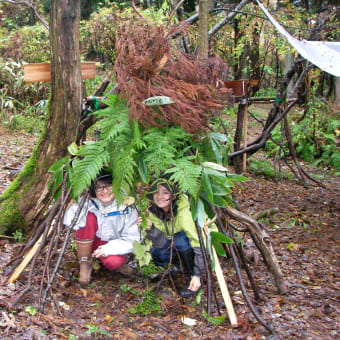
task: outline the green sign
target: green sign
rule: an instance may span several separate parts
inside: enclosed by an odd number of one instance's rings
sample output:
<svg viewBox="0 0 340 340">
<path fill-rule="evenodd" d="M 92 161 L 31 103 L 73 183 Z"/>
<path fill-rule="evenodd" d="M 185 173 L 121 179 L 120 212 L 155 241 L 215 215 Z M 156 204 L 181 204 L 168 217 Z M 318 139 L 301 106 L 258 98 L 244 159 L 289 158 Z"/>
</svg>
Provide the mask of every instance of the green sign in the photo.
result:
<svg viewBox="0 0 340 340">
<path fill-rule="evenodd" d="M 151 97 L 144 100 L 143 103 L 144 104 L 148 106 L 152 106 L 165 105 L 174 103 L 174 102 L 170 97 L 164 96 L 153 96 L 155 97 Z"/>
</svg>

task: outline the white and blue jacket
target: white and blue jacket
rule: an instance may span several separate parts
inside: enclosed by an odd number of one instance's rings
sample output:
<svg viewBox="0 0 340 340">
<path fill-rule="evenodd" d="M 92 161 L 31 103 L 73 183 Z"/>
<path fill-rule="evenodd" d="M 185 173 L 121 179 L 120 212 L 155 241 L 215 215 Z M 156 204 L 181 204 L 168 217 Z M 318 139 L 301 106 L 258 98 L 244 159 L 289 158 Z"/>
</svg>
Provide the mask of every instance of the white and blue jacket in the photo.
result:
<svg viewBox="0 0 340 340">
<path fill-rule="evenodd" d="M 123 205 L 118 207 L 115 200 L 109 205 L 105 206 L 96 198 L 90 198 L 85 204 L 73 229 L 78 230 L 85 227 L 87 214 L 91 212 L 97 217 L 98 229 L 95 235 L 100 239 L 108 242 L 104 245 L 100 246 L 106 256 L 113 255 L 124 255 L 133 252 L 133 242 L 135 241 L 140 242 L 140 234 L 137 225 L 137 219 L 138 215 L 136 210 L 131 207 Z M 78 203 L 73 203 L 67 210 L 65 213 L 63 223 L 69 227 L 72 223 L 74 217 L 78 207 Z"/>
</svg>

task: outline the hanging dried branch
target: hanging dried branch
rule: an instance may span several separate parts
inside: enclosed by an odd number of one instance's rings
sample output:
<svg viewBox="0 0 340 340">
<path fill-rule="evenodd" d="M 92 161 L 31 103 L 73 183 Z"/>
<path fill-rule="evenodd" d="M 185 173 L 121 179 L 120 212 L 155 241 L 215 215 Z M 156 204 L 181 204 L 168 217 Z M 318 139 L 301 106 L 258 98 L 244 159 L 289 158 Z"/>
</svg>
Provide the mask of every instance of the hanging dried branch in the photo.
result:
<svg viewBox="0 0 340 340">
<path fill-rule="evenodd" d="M 116 44 L 117 57 L 115 66 L 116 80 L 120 85 L 121 94 L 126 98 L 129 109 L 130 117 L 135 119 L 146 127 L 151 126 L 161 127 L 173 123 L 180 125 L 189 133 L 199 133 L 207 129 L 209 120 L 220 112 L 230 100 L 230 93 L 227 88 L 217 88 L 218 80 L 225 77 L 228 67 L 218 58 L 211 58 L 206 62 L 201 62 L 194 58 L 183 54 L 172 45 L 172 35 L 176 32 L 184 33 L 186 29 L 187 24 L 174 25 L 168 29 L 164 26 L 149 25 L 139 16 L 118 27 L 119 33 Z M 143 100 L 155 96 L 166 96 L 172 98 L 175 104 L 153 107 L 143 105 Z"/>
</svg>

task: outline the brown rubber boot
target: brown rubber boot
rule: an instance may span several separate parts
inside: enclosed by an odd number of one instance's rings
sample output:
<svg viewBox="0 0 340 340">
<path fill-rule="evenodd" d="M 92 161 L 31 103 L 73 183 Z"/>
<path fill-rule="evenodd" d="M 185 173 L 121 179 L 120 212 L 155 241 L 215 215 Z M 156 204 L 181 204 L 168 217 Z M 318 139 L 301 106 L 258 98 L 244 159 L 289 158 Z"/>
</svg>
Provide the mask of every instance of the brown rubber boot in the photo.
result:
<svg viewBox="0 0 340 340">
<path fill-rule="evenodd" d="M 118 272 L 125 276 L 130 278 L 131 277 L 133 276 L 134 272 L 133 268 L 129 266 L 127 262 L 125 263 L 121 266 L 121 267 L 117 269 L 117 273 Z"/>
<path fill-rule="evenodd" d="M 77 247 L 77 253 L 80 265 L 79 282 L 80 284 L 85 285 L 89 283 L 91 278 L 92 266 L 92 259 L 91 255 L 92 253 L 92 249 L 93 239 L 84 239 L 86 240 L 75 239 L 76 249 Z"/>
</svg>

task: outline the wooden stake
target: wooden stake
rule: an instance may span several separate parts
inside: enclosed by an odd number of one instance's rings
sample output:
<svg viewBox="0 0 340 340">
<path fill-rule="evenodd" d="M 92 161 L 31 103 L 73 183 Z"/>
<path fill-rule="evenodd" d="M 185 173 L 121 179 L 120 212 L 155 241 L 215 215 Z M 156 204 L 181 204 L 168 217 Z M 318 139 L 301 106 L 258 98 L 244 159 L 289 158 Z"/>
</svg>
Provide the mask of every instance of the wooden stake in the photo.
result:
<svg viewBox="0 0 340 340">
<path fill-rule="evenodd" d="M 21 273 L 25 268 L 31 260 L 37 251 L 41 243 L 43 237 L 43 233 L 34 245 L 26 254 L 24 258 L 20 264 L 15 270 L 11 276 L 8 281 L 8 283 L 12 283 L 19 277 Z M 48 236 L 49 235 L 52 229 L 51 227 L 48 232 Z"/>
<path fill-rule="evenodd" d="M 231 325 L 235 328 L 238 327 L 237 319 L 230 296 L 225 279 L 223 273 L 219 260 L 214 247 L 212 247 L 215 264 L 215 271 L 217 278 L 222 294 L 225 304 L 230 321 Z"/>
<path fill-rule="evenodd" d="M 246 148 L 247 144 L 247 139 L 248 121 L 248 103 L 246 103 L 245 107 L 243 125 L 243 130 L 244 134 L 243 141 L 243 147 Z M 243 159 L 242 170 L 244 174 L 246 171 L 247 154 L 245 153 L 243 153 Z"/>
</svg>

